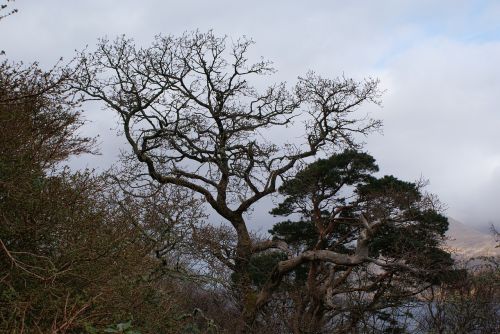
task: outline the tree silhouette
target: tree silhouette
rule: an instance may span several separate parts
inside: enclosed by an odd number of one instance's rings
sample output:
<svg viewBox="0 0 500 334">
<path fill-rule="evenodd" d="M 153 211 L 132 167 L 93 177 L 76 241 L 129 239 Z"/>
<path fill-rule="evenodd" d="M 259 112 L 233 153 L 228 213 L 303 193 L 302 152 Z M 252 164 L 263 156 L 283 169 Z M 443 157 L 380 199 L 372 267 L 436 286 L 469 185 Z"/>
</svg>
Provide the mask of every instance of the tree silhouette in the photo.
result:
<svg viewBox="0 0 500 334">
<path fill-rule="evenodd" d="M 202 196 L 215 211 L 232 225 L 237 235 L 237 242 L 231 266 L 238 278 L 237 284 L 241 297 L 243 326 L 250 326 L 258 310 L 250 276 L 250 258 L 255 254 L 279 245 L 271 241 L 257 243 L 251 238 L 244 216 L 255 203 L 276 191 L 278 179 L 291 172 L 298 163 L 321 152 L 330 152 L 343 145 L 355 146 L 355 134 L 363 135 L 378 127 L 380 123 L 365 117 L 355 118 L 357 108 L 365 102 L 378 102 L 377 81 L 370 79 L 360 82 L 345 78 L 325 79 L 313 73 L 300 77 L 297 84 L 290 90 L 282 83 L 260 90 L 251 85 L 252 78 L 270 74 L 274 71 L 269 62 L 263 60 L 253 64 L 248 62 L 247 54 L 252 42 L 244 38 L 229 43 L 226 38 L 196 32 L 179 37 L 158 36 L 149 48 L 137 48 L 130 39 L 121 38 L 114 41 L 102 40 L 94 53 L 82 52 L 78 58 L 78 66 L 72 86 L 90 99 L 101 101 L 120 116 L 123 132 L 133 151 L 133 158 L 142 163 L 150 177 L 161 184 L 171 184 L 190 189 Z M 270 140 L 269 134 L 293 126 L 303 142 L 279 144 Z"/>
</svg>

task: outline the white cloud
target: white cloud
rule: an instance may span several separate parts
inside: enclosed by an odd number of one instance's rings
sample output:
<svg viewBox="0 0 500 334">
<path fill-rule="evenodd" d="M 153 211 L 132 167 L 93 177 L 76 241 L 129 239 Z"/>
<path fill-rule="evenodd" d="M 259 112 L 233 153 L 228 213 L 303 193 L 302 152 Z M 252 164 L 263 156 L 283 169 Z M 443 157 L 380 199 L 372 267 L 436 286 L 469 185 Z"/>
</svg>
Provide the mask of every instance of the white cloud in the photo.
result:
<svg viewBox="0 0 500 334">
<path fill-rule="evenodd" d="M 494 64 L 500 56 L 500 42 L 476 43 L 457 42 L 442 38 L 436 38 L 428 41 L 406 51 L 389 64 L 382 74 L 382 79 L 388 86 L 388 92 L 385 97 L 382 117 L 385 122 L 385 136 L 374 138 L 369 143 L 370 151 L 374 152 L 385 169 L 408 178 L 416 178 L 421 174 L 430 179 L 432 189 L 448 203 L 451 214 L 470 223 L 482 224 L 490 220 L 496 220 L 500 212 L 495 202 L 497 197 L 492 197 L 491 190 L 500 188 L 500 182 L 493 183 L 493 176 L 500 152 L 500 134 L 498 130 L 500 123 L 500 96 L 500 69 Z M 491 210 L 479 209 L 488 206 Z"/>
</svg>

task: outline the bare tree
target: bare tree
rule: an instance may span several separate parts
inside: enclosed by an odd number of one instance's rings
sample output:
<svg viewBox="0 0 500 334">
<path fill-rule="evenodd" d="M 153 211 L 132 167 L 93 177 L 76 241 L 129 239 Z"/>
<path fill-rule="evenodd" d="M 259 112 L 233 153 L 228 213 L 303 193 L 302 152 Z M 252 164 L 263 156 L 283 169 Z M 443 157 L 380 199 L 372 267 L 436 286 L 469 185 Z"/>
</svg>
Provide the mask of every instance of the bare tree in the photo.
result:
<svg viewBox="0 0 500 334">
<path fill-rule="evenodd" d="M 18 12 L 18 10 L 14 8 L 15 9 L 9 9 L 9 3 L 11 3 L 15 1 L 16 0 L 5 0 L 7 1 L 3 1 L 3 3 L 0 3 L 0 20 L 1 20 L 9 16 Z"/>
<path fill-rule="evenodd" d="M 355 134 L 364 135 L 380 126 L 380 122 L 366 117 L 355 117 L 357 108 L 365 102 L 379 103 L 378 80 L 369 79 L 359 82 L 347 78 L 325 79 L 311 72 L 298 79 L 298 83 L 290 90 L 284 83 L 274 84 L 261 91 L 252 85 L 250 79 L 273 73 L 272 64 L 263 60 L 252 64 L 247 61 L 247 54 L 252 42 L 244 38 L 229 43 L 226 38 L 195 32 L 178 37 L 157 36 L 151 46 L 146 48 L 136 47 L 132 40 L 121 38 L 114 41 L 102 40 L 95 52 L 81 52 L 78 57 L 78 67 L 72 87 L 85 94 L 88 99 L 101 101 L 120 116 L 124 134 L 132 149 L 134 158 L 144 164 L 150 177 L 161 184 L 172 184 L 189 189 L 201 195 L 214 210 L 231 224 L 238 237 L 230 267 L 238 276 L 236 284 L 240 293 L 243 324 L 250 326 L 262 301 L 251 287 L 249 273 L 249 262 L 252 255 L 283 244 L 270 241 L 256 242 L 251 238 L 245 217 L 250 208 L 261 199 L 275 192 L 280 178 L 292 172 L 298 163 L 321 152 L 331 152 L 342 145 L 355 146 Z M 327 261 L 348 265 L 363 260 L 365 241 L 372 226 L 368 223 L 357 253 L 351 256 L 341 255 L 334 252 L 305 253 L 288 260 L 287 264 L 321 258 Z M 279 144 L 270 140 L 268 136 L 291 126 L 300 142 Z"/>
<path fill-rule="evenodd" d="M 13 2 L 15 0 L 5 0 L 7 1 L 2 1 L 0 4 L 0 21 L 11 15 L 12 15 L 18 12 L 18 10 L 16 9 L 10 9 L 9 7 L 9 3 Z M 5 53 L 5 51 L 4 50 L 0 50 L 0 55 L 4 55 Z"/>
</svg>

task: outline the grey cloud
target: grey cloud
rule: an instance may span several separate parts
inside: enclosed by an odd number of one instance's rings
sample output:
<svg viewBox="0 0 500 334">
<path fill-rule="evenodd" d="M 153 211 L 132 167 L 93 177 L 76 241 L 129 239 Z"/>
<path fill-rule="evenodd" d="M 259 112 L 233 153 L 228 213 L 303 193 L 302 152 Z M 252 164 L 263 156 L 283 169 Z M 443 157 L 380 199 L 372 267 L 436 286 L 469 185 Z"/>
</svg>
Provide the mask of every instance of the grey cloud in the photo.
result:
<svg viewBox="0 0 500 334">
<path fill-rule="evenodd" d="M 387 90 L 383 98 L 383 108 L 366 108 L 385 121 L 384 136 L 374 135 L 367 139 L 367 148 L 378 160 L 384 173 L 390 173 L 406 179 L 415 179 L 423 176 L 431 181 L 430 190 L 438 194 L 449 207 L 449 214 L 468 223 L 481 223 L 497 219 L 500 213 L 496 200 L 500 195 L 498 169 L 500 165 L 498 94 L 500 90 L 500 69 L 495 62 L 500 56 L 500 4 L 493 2 L 474 2 L 462 0 L 424 1 L 268 1 L 239 2 L 235 1 L 61 1 L 22 1 L 14 2 L 21 12 L 0 22 L 0 45 L 11 60 L 40 61 L 45 67 L 54 64 L 61 55 L 70 60 L 75 49 L 92 48 L 98 37 L 125 34 L 146 46 L 157 33 L 176 34 L 195 29 L 203 31 L 213 28 L 217 34 L 226 34 L 232 38 L 247 35 L 257 42 L 250 55 L 256 58 L 262 56 L 273 61 L 279 71 L 272 80 L 294 81 L 296 77 L 312 69 L 328 77 L 344 74 L 358 78 L 377 75 Z M 110 113 L 102 110 L 96 105 L 88 105 L 85 115 L 92 122 L 83 130 L 90 135 L 100 134 L 102 156 L 73 161 L 74 166 L 105 167 L 115 160 L 118 149 L 125 146 L 122 138 L 115 136 L 116 122 Z M 256 210 L 253 215 L 256 222 L 268 219 L 265 210 Z"/>
</svg>

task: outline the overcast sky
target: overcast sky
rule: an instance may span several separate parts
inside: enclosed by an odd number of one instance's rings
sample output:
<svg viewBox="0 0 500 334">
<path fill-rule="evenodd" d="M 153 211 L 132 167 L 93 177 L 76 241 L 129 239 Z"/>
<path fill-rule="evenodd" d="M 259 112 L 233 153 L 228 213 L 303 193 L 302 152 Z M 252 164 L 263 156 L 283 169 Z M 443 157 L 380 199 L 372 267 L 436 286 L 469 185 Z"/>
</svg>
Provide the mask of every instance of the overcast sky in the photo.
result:
<svg viewBox="0 0 500 334">
<path fill-rule="evenodd" d="M 423 177 L 430 180 L 429 191 L 436 193 L 447 206 L 449 215 L 470 225 L 485 225 L 491 222 L 500 222 L 500 16 L 500 1 L 421 0 L 409 1 L 290 1 L 216 1 L 165 1 L 121 1 L 17 0 L 14 4 L 20 12 L 0 22 L 0 49 L 6 51 L 8 60 L 29 62 L 38 61 L 44 66 L 51 66 L 62 56 L 68 59 L 87 45 L 94 46 L 98 37 L 124 34 L 147 46 L 155 34 L 180 34 L 185 31 L 213 29 L 216 34 L 237 37 L 245 35 L 257 41 L 251 52 L 254 57 L 263 56 L 272 61 L 279 72 L 275 76 L 276 81 L 286 80 L 293 83 L 297 76 L 313 70 L 328 78 L 344 74 L 353 78 L 378 77 L 385 92 L 382 108 L 372 106 L 373 115 L 384 121 L 383 135 L 374 134 L 367 138 L 367 149 L 377 160 L 383 174 L 392 174 L 403 179 L 414 180 Z M 85 130 L 88 134 L 99 134 L 103 155 L 78 161 L 80 165 L 103 168 L 115 158 L 122 139 L 115 137 L 115 120 L 97 106 L 88 106 L 85 115 L 91 123 Z"/>
</svg>

